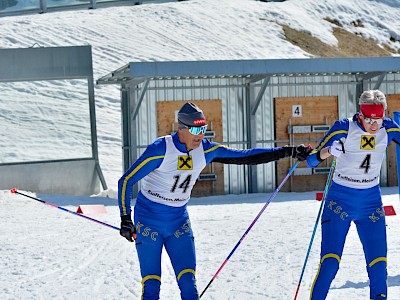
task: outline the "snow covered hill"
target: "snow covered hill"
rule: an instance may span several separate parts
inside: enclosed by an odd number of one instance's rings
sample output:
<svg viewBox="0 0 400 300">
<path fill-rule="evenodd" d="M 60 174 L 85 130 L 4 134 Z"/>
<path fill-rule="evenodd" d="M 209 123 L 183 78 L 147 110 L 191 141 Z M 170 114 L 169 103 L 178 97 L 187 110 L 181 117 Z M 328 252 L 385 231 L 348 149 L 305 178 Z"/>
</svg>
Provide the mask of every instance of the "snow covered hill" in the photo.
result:
<svg viewBox="0 0 400 300">
<path fill-rule="evenodd" d="M 311 55 L 286 40 L 281 24 L 285 24 L 290 27 L 309 34 L 330 45 L 337 46 L 337 40 L 333 34 L 334 24 L 326 20 L 338 20 L 345 30 L 373 39 L 383 45 L 390 45 L 395 53 L 400 47 L 400 23 L 398 19 L 400 12 L 400 2 L 395 0 L 372 1 L 368 0 L 328 0 L 324 1 L 304 0 L 290 0 L 283 2 L 263 2 L 251 0 L 190 0 L 190 1 L 101 8 L 90 10 L 66 11 L 25 16 L 0 17 L 0 48 L 17 48 L 30 47 L 34 44 L 46 47 L 91 44 L 93 52 L 94 75 L 96 79 L 118 68 L 131 61 L 155 61 L 188 60 L 290 58 L 311 57 Z M 117 181 L 122 172 L 119 86 L 98 86 L 95 91 L 97 111 L 100 163 L 109 187 L 115 189 Z M 51 107 L 55 103 L 47 103 Z M 357 26 L 361 21 L 362 27 Z"/>
</svg>

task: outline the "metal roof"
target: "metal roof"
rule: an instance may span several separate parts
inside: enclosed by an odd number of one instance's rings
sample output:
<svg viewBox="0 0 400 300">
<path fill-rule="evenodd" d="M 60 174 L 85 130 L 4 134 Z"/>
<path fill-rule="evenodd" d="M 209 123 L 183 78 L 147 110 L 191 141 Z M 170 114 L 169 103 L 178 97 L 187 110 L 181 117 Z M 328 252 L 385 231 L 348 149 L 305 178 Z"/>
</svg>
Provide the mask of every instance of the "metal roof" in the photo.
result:
<svg viewBox="0 0 400 300">
<path fill-rule="evenodd" d="M 112 84 L 127 80 L 164 79 L 214 78 L 229 77 L 247 77 L 251 78 L 255 77 L 284 76 L 297 76 L 340 75 L 346 74 L 375 76 L 386 73 L 396 73 L 400 72 L 400 57 L 364 57 L 360 58 L 317 58 L 283 59 L 247 60 L 220 60 L 198 61 L 175 61 L 153 62 L 131 62 L 124 66 L 104 76 L 97 80 L 97 84 Z"/>
</svg>

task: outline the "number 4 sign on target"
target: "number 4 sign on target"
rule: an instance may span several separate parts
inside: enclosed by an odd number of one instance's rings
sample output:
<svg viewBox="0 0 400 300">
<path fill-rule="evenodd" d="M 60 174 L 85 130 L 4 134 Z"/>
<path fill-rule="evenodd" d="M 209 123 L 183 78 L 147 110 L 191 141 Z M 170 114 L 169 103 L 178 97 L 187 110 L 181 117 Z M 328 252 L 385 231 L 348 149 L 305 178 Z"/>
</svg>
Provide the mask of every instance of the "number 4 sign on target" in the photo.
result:
<svg viewBox="0 0 400 300">
<path fill-rule="evenodd" d="M 300 105 L 293 105 L 292 108 L 292 116 L 295 117 L 302 117 L 302 106 Z"/>
</svg>

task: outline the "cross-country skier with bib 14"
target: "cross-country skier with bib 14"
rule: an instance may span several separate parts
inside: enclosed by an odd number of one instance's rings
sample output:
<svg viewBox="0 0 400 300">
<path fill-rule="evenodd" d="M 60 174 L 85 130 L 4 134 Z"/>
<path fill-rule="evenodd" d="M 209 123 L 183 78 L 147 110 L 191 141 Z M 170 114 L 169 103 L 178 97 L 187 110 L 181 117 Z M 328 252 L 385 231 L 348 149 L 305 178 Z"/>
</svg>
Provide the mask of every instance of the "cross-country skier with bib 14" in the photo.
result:
<svg viewBox="0 0 400 300">
<path fill-rule="evenodd" d="M 314 167 L 331 155 L 335 156 L 337 160 L 331 187 L 328 192 L 321 220 L 322 232 L 322 237 L 319 269 L 310 292 L 310 299 L 315 300 L 326 299 L 330 285 L 338 270 L 347 234 L 352 220 L 356 226 L 363 248 L 370 287 L 370 299 L 387 299 L 387 246 L 385 216 L 383 207 L 379 182 L 381 167 L 388 146 L 393 139 L 396 143 L 400 141 L 400 132 L 399 125 L 389 118 L 385 118 L 385 112 L 387 105 L 385 94 L 378 90 L 363 91 L 359 99 L 360 110 L 351 118 L 336 121 L 316 149 L 312 151 L 306 162 L 309 167 Z"/>
<path fill-rule="evenodd" d="M 211 142 L 203 138 L 207 127 L 207 122 L 202 110 L 192 103 L 185 103 L 178 112 L 178 132 L 159 138 L 153 143 L 149 145 L 145 151 L 139 158 L 120 179 L 118 183 L 118 196 L 121 218 L 121 235 L 132 242 L 132 236 L 137 236 L 135 242 L 140 265 L 142 280 L 142 299 L 159 299 L 161 280 L 161 254 L 164 246 L 168 254 L 172 264 L 181 295 L 181 299 L 199 299 L 195 279 L 196 263 L 194 237 L 190 224 L 188 212 L 186 207 L 190 197 L 191 191 L 202 170 L 208 163 L 215 162 L 237 164 L 257 164 L 270 162 L 286 157 L 292 157 L 304 161 L 311 150 L 303 145 L 290 147 L 264 148 L 256 148 L 245 150 L 234 150 L 215 142 Z M 134 224 L 131 219 L 131 207 L 130 202 L 132 186 L 141 179 L 141 188 L 138 194 L 134 208 Z"/>
</svg>

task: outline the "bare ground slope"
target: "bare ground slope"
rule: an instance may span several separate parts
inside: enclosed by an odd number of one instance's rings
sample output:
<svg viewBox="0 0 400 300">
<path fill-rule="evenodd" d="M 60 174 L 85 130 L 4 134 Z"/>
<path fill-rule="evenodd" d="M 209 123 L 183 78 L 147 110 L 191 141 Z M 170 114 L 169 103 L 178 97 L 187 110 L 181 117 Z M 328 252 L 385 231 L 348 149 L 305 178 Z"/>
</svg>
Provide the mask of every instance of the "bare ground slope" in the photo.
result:
<svg viewBox="0 0 400 300">
<path fill-rule="evenodd" d="M 387 45 L 380 45 L 375 41 L 350 32 L 344 29 L 336 21 L 326 20 L 337 25 L 333 32 L 338 41 L 338 47 L 334 47 L 323 42 L 307 33 L 296 30 L 286 25 L 281 25 L 288 41 L 314 56 L 315 57 L 359 57 L 382 56 L 390 56 L 396 53 Z M 363 25 L 358 23 L 358 27 Z"/>
</svg>

